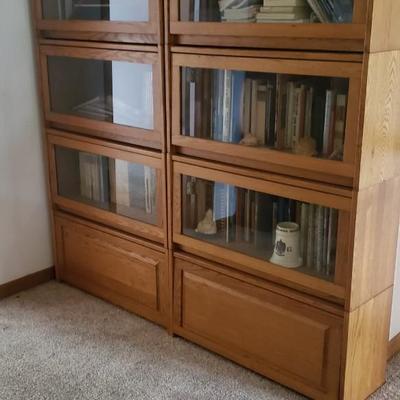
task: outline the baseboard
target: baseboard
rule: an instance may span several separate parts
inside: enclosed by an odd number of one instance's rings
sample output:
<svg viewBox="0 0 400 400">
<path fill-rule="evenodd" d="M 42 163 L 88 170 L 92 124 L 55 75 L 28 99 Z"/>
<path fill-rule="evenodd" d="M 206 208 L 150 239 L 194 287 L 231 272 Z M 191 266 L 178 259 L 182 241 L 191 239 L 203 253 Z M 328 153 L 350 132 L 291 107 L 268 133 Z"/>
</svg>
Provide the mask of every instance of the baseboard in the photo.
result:
<svg viewBox="0 0 400 400">
<path fill-rule="evenodd" d="M 26 276 L 13 281 L 0 285 L 0 299 L 10 296 L 19 292 L 25 290 L 32 288 L 38 285 L 49 281 L 55 278 L 55 267 L 51 267 Z"/>
<path fill-rule="evenodd" d="M 390 359 L 395 355 L 400 352 L 400 333 L 393 338 L 389 341 L 388 352 L 388 359 Z"/>
</svg>

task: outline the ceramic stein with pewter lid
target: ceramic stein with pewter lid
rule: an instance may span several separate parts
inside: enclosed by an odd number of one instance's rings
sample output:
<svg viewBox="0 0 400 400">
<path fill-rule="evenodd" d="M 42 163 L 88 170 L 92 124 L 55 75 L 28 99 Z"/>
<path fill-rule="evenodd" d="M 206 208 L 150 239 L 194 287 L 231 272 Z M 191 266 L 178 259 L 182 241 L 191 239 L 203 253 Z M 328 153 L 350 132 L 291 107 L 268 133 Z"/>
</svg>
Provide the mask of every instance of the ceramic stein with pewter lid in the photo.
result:
<svg viewBox="0 0 400 400">
<path fill-rule="evenodd" d="M 270 262 L 289 268 L 296 268 L 301 266 L 303 261 L 300 255 L 300 227 L 297 223 L 289 222 L 282 222 L 277 225 L 276 230 L 274 249 L 272 257 L 270 258 Z"/>
</svg>

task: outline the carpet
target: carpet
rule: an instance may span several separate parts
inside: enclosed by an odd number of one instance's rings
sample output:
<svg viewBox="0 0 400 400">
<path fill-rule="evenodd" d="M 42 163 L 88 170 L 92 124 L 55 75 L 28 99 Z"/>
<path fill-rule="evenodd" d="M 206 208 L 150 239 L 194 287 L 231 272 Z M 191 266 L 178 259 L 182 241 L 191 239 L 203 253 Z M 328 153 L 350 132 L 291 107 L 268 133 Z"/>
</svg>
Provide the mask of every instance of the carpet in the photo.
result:
<svg viewBox="0 0 400 400">
<path fill-rule="evenodd" d="M 0 400 L 7 400 L 129 400 L 235 400 L 304 399 L 304 397 L 182 339 L 169 336 L 164 329 L 109 304 L 66 285 L 51 282 L 0 301 Z M 400 399 L 400 357 L 398 356 L 389 364 L 387 384 L 374 395 L 372 399 Z"/>
</svg>

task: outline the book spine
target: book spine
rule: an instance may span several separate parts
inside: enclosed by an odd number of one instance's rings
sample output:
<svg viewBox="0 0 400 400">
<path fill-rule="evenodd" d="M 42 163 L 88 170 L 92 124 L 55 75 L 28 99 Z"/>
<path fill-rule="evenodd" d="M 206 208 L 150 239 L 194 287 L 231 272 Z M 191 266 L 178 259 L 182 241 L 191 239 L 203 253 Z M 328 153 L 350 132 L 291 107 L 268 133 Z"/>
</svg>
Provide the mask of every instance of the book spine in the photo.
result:
<svg viewBox="0 0 400 400">
<path fill-rule="evenodd" d="M 318 205 L 315 211 L 315 233 L 314 238 L 315 242 L 314 253 L 314 266 L 315 270 L 319 273 L 323 273 L 323 207 Z"/>
<path fill-rule="evenodd" d="M 196 115 L 196 82 L 192 81 L 189 84 L 189 136 L 194 137 L 195 137 Z"/>
<path fill-rule="evenodd" d="M 309 206 L 308 213 L 309 217 L 308 218 L 308 222 L 307 243 L 306 262 L 306 266 L 311 269 L 314 267 L 314 242 L 315 220 L 315 206 L 311 204 Z"/>
<path fill-rule="evenodd" d="M 147 214 L 151 214 L 153 210 L 152 207 L 152 171 L 151 167 L 145 166 L 144 167 L 144 179 L 145 199 L 145 211 Z"/>
<path fill-rule="evenodd" d="M 324 123 L 323 136 L 323 143 L 322 152 L 324 156 L 328 156 L 329 154 L 329 144 L 330 140 L 329 140 L 331 129 L 331 123 L 333 100 L 333 91 L 331 90 L 327 90 L 326 92 L 325 115 Z"/>
<path fill-rule="evenodd" d="M 223 104 L 223 112 L 222 135 L 222 141 L 226 142 L 230 142 L 231 136 L 231 101 L 232 101 L 231 97 L 232 91 L 232 71 L 226 70 L 224 72 L 224 81 Z"/>
<path fill-rule="evenodd" d="M 306 261 L 307 249 L 308 240 L 307 242 L 308 234 L 309 212 L 309 205 L 306 203 L 301 203 L 301 207 L 300 212 L 301 215 L 300 220 L 300 240 L 301 256 L 303 259 L 303 263 L 307 262 Z"/>
</svg>

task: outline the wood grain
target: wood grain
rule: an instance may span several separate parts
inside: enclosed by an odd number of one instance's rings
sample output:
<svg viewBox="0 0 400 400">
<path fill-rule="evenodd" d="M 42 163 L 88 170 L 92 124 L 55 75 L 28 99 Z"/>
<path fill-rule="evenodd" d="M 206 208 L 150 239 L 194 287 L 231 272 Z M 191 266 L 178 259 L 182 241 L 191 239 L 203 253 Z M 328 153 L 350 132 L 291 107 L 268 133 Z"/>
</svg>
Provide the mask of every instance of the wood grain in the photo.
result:
<svg viewBox="0 0 400 400">
<path fill-rule="evenodd" d="M 164 325 L 166 324 L 166 313 L 167 259 L 166 255 L 148 248 L 83 225 L 58 217 L 56 217 L 56 228 L 58 245 L 57 268 L 61 280 L 72 284 L 134 312 Z"/>
<path fill-rule="evenodd" d="M 270 376 L 285 384 L 289 382 L 299 391 L 323 399 L 336 399 L 338 394 L 340 354 L 342 325 L 341 319 L 268 291 L 255 288 L 240 281 L 209 270 L 205 270 L 195 265 L 176 260 L 175 321 L 180 333 L 189 332 L 203 339 L 203 343 L 212 343 L 225 353 L 235 354 L 236 358 L 246 360 L 245 365 L 251 363 L 250 368 L 263 368 L 263 374 Z"/>
<path fill-rule="evenodd" d="M 344 341 L 345 344 L 343 360 L 343 376 L 341 392 L 341 398 L 345 400 L 360 400 L 365 399 L 376 390 L 385 382 L 385 378 L 390 320 L 390 311 L 392 299 L 392 286 L 388 289 L 350 313 L 346 314 L 345 319 Z"/>
<path fill-rule="evenodd" d="M 361 146 L 361 155 L 359 179 L 359 189 L 365 188 L 400 175 L 400 101 L 400 51 L 372 54 L 369 57 L 364 124 L 364 128 Z"/>
</svg>

